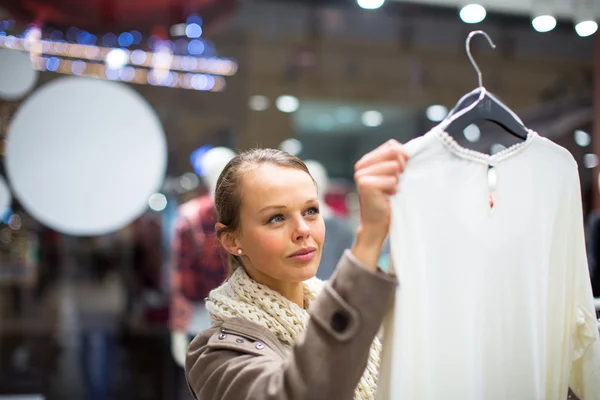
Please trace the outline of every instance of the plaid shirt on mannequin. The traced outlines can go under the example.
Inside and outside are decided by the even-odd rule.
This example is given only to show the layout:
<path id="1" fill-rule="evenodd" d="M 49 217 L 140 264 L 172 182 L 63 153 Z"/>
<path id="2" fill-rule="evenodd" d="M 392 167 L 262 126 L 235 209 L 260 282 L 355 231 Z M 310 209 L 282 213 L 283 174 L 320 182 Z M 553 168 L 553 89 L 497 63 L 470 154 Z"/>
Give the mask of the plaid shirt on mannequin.
<path id="1" fill-rule="evenodd" d="M 214 227 L 216 220 L 216 214 L 213 199 L 209 196 L 203 196 L 186 203 L 179 208 L 173 242 L 171 310 L 170 325 L 173 331 L 187 331 L 191 320 L 194 307 L 194 303 L 203 302 L 211 290 L 219 286 L 227 278 L 227 258 L 216 237 Z"/>

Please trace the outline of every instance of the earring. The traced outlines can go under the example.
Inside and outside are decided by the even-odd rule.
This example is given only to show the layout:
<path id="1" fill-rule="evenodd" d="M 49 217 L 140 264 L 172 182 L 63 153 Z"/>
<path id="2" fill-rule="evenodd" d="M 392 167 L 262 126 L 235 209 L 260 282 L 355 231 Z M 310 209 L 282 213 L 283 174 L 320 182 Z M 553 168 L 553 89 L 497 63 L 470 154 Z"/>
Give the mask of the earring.
<path id="1" fill-rule="evenodd" d="M 237 252 L 238 255 L 242 255 L 243 251 L 242 249 L 238 249 Z"/>

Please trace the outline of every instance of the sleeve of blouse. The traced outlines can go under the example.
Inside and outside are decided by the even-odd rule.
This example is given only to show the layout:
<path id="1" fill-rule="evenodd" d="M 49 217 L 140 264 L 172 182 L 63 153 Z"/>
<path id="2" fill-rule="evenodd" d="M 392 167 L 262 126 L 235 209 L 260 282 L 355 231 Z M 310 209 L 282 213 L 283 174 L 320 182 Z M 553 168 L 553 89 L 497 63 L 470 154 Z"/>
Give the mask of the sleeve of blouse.
<path id="1" fill-rule="evenodd" d="M 347 250 L 342 257 L 334 274 L 310 309 L 311 316 L 306 329 L 299 337 L 293 347 L 290 356 L 283 361 L 279 357 L 255 355 L 241 352 L 231 348 L 210 348 L 211 339 L 202 338 L 193 341 L 187 355 L 186 374 L 189 387 L 198 400 L 266 400 L 311 399 L 346 400 L 351 398 L 366 366 L 371 344 L 381 324 L 385 312 L 395 291 L 396 280 L 384 273 L 369 271 Z"/>
<path id="2" fill-rule="evenodd" d="M 572 188 L 570 205 L 571 210 L 569 221 L 570 225 L 568 240 L 569 259 L 572 263 L 575 282 L 573 289 L 575 300 L 573 304 L 571 327 L 572 337 L 572 360 L 570 386 L 574 393 L 582 400 L 600 400 L 600 341 L 597 321 L 585 246 L 585 240 L 579 177 L 572 178 L 575 183 Z"/>

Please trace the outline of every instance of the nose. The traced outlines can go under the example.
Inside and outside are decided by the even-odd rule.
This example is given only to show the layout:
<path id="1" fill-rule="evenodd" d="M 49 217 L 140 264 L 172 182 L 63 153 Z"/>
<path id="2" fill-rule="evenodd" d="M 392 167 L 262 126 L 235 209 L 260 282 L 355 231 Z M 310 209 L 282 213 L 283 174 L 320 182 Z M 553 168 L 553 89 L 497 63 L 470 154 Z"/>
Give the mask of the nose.
<path id="1" fill-rule="evenodd" d="M 296 241 L 304 240 L 310 237 L 310 233 L 311 231 L 309 226 L 305 220 L 304 218 L 298 218 L 295 227 L 293 234 L 293 240 Z"/>

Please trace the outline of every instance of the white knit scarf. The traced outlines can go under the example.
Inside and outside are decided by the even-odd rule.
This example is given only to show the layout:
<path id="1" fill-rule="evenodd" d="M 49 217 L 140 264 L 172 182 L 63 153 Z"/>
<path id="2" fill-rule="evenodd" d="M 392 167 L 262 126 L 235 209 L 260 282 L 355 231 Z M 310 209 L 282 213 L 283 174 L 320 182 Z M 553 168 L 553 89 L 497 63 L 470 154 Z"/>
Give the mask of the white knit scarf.
<path id="1" fill-rule="evenodd" d="M 251 279 L 243 268 L 239 267 L 226 282 L 210 293 L 206 306 L 213 324 L 219 324 L 231 318 L 240 317 L 265 327 L 275 335 L 285 349 L 289 352 L 299 333 L 305 329 L 309 318 L 308 310 L 311 303 L 316 299 L 324 285 L 324 281 L 314 278 L 304 282 L 304 309 L 275 291 Z M 356 389 L 354 399 L 359 400 L 369 400 L 375 398 L 378 370 L 380 363 L 381 343 L 376 337 L 370 350 L 367 366 Z"/>

